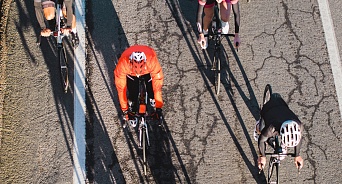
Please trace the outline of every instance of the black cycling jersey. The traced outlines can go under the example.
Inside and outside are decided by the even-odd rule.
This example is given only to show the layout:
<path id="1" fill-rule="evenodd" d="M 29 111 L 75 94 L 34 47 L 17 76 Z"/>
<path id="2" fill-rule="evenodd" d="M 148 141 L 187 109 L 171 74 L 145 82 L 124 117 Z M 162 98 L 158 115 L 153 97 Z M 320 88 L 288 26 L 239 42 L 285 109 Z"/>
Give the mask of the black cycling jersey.
<path id="1" fill-rule="evenodd" d="M 300 126 L 302 124 L 301 123 L 297 116 L 291 111 L 285 101 L 279 96 L 277 96 L 273 94 L 270 100 L 263 107 L 261 111 L 261 117 L 263 120 L 265 124 L 265 126 L 261 132 L 261 136 L 260 134 L 258 141 L 258 144 L 260 155 L 265 156 L 265 146 L 267 139 L 279 134 L 282 123 L 286 121 L 287 120 L 292 120 L 296 121 Z M 302 140 L 294 149 L 295 149 L 295 156 L 299 156 L 300 149 Z"/>
<path id="2" fill-rule="evenodd" d="M 235 33 L 239 33 L 240 21 L 240 15 L 239 2 L 236 2 L 238 3 L 232 5 L 232 7 L 234 15 L 235 29 Z M 202 15 L 203 13 L 204 5 L 198 4 L 197 17 L 197 22 L 198 34 L 201 34 L 203 31 L 202 25 L 203 21 Z M 215 3 L 216 0 L 201 0 L 201 2 L 208 4 L 206 5 L 210 4 Z"/>

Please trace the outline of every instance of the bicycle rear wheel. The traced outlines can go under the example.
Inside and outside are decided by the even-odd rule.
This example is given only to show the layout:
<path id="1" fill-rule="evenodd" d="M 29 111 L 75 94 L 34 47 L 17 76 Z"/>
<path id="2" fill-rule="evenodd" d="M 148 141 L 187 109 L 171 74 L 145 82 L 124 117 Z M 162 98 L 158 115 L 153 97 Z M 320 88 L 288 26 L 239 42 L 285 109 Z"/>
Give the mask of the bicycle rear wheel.
<path id="1" fill-rule="evenodd" d="M 60 65 L 61 80 L 63 89 L 65 93 L 67 93 L 69 85 L 68 70 L 67 62 L 67 58 L 65 49 L 62 44 L 61 46 L 58 47 L 58 58 Z"/>
<path id="2" fill-rule="evenodd" d="M 272 94 L 272 89 L 270 84 L 267 84 L 264 91 L 263 101 L 263 105 L 267 103 L 270 99 Z"/>
<path id="3" fill-rule="evenodd" d="M 216 95 L 219 95 L 220 89 L 221 78 L 221 74 L 220 69 L 221 63 L 219 55 L 219 53 L 220 52 L 216 51 L 214 57 L 215 73 L 215 91 Z"/>

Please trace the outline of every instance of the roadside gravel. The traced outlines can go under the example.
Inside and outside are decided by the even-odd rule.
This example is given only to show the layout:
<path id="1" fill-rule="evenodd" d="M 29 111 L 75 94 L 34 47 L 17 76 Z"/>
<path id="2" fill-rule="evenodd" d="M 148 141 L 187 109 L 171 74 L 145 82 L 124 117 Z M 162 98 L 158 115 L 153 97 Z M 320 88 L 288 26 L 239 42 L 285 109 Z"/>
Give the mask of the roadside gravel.
<path id="1" fill-rule="evenodd" d="M 3 105 L 4 100 L 3 93 L 6 87 L 6 74 L 5 72 L 6 68 L 7 54 L 6 35 L 7 22 L 8 18 L 8 14 L 10 9 L 10 5 L 12 1 L 13 0 L 1 0 L 0 3 L 1 10 L 0 13 L 1 20 L 0 21 L 0 71 L 0 149 L 1 147 L 1 142 L 2 132 L 4 131 L 2 123 Z"/>

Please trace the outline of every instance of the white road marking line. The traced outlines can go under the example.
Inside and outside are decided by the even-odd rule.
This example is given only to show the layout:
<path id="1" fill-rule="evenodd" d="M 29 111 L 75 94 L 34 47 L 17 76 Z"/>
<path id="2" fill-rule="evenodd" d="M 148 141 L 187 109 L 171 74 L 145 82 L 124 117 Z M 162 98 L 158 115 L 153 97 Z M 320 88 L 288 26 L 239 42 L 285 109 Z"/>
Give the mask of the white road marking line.
<path id="1" fill-rule="evenodd" d="M 73 171 L 73 184 L 85 184 L 87 179 L 86 176 L 86 141 L 85 137 L 86 133 L 85 117 L 86 110 L 85 95 L 85 60 L 86 58 L 85 31 L 86 26 L 85 21 L 85 0 L 75 0 L 75 11 L 77 31 L 79 38 L 79 46 L 75 49 L 74 62 L 75 60 L 74 67 L 74 134 L 73 139 L 74 143 L 73 156 L 73 162 L 74 166 Z"/>
<path id="2" fill-rule="evenodd" d="M 323 29 L 324 29 L 328 52 L 332 70 L 332 72 L 334 79 L 336 90 L 339 105 L 341 120 L 342 118 L 342 81 L 341 83 L 342 75 L 342 68 L 340 56 L 334 29 L 333 23 L 329 6 L 328 0 L 318 0 L 319 8 L 323 25 Z"/>

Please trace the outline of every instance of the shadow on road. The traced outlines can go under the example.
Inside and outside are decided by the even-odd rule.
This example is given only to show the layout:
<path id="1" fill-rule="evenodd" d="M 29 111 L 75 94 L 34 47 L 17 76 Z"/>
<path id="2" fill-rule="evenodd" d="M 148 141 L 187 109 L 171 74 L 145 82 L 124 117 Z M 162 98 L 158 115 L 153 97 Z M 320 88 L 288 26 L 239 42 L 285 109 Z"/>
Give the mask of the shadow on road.
<path id="1" fill-rule="evenodd" d="M 114 87 L 113 72 L 117 59 L 116 55 L 125 49 L 128 45 L 127 39 L 124 36 L 122 27 L 112 3 L 112 1 L 106 0 L 99 2 L 87 2 L 87 16 L 86 21 L 88 28 L 87 40 L 88 44 L 87 53 L 88 51 L 87 65 L 88 69 L 87 74 L 87 107 L 88 111 L 87 126 L 87 177 L 90 183 L 127 183 L 122 173 L 122 166 L 116 154 L 104 120 L 101 113 L 97 100 L 94 96 L 93 92 L 93 88 L 96 88 L 96 84 L 91 83 L 91 77 L 101 77 L 105 85 L 105 91 L 102 91 L 103 94 L 109 94 L 113 104 L 108 104 L 108 109 L 116 109 L 119 114 L 120 107 Z M 101 74 L 98 76 L 94 76 L 93 72 L 96 70 Z M 120 43 L 115 41 L 122 39 Z M 104 66 L 100 65 L 104 60 Z M 98 57 L 100 54 L 101 58 Z"/>
<path id="2" fill-rule="evenodd" d="M 146 178 L 143 173 L 141 159 L 139 158 L 140 150 L 137 145 L 136 139 L 137 135 L 125 130 L 123 134 L 129 149 L 130 158 L 133 162 L 135 171 L 126 170 L 133 166 L 127 166 L 126 160 L 118 160 L 99 108 L 97 106 L 97 99 L 95 99 L 92 90 L 93 85 L 91 83 L 87 93 L 88 99 L 88 110 L 92 109 L 89 114 L 89 118 L 87 124 L 87 141 L 88 149 L 87 164 L 89 169 L 88 176 L 92 182 L 99 183 L 110 183 L 114 181 L 117 183 L 125 183 L 127 182 L 122 173 L 124 168 L 125 172 L 130 172 L 141 183 L 148 183 L 152 181 L 159 183 L 176 183 L 173 174 L 177 174 L 177 169 L 175 169 L 172 163 L 169 139 L 171 142 L 172 148 L 178 155 L 176 146 L 170 134 L 165 138 L 166 131 L 156 135 L 163 135 L 161 140 L 157 140 L 154 133 L 155 127 L 151 125 L 151 139 L 154 143 L 150 150 L 151 156 L 148 157 L 148 165 L 150 173 Z M 129 45 L 126 35 L 121 25 L 121 21 L 118 16 L 112 1 L 108 0 L 97 2 L 90 2 L 87 6 L 88 13 L 87 18 L 87 24 L 89 29 L 88 40 L 89 45 L 88 50 L 93 58 L 91 58 L 92 62 L 88 66 L 92 69 L 88 72 L 91 73 L 96 70 L 100 72 L 100 76 L 95 77 L 101 77 L 105 84 L 105 90 L 101 93 L 109 93 L 113 104 L 109 104 L 108 109 L 116 109 L 116 112 L 120 118 L 121 110 L 114 84 L 113 71 L 120 55 Z M 115 166 L 110 168 L 105 168 L 101 165 L 109 166 L 107 165 Z M 183 173 L 186 173 L 185 168 L 183 168 Z M 111 155 L 111 159 L 105 158 Z M 120 136 L 119 132 L 115 135 Z M 103 152 L 104 148 L 107 151 Z M 94 136 L 95 132 L 97 137 Z"/>
<path id="3" fill-rule="evenodd" d="M 197 8 L 197 2 L 188 0 L 176 1 L 178 0 L 167 0 L 167 3 L 182 33 L 197 65 L 201 72 L 202 77 L 211 95 L 213 102 L 216 106 L 225 125 L 229 133 L 233 140 L 236 147 L 239 151 L 241 156 L 257 183 L 264 183 L 265 179 L 264 175 L 259 175 L 257 167 L 255 165 L 255 161 L 250 161 L 233 130 L 224 114 L 217 97 L 211 89 L 213 79 L 209 80 L 213 77 L 212 71 L 209 71 L 212 63 L 211 58 L 212 58 L 211 54 L 204 51 L 198 50 L 197 44 L 197 35 L 193 33 L 197 30 L 196 22 Z M 242 97 L 250 111 L 257 120 L 258 116 L 258 104 L 248 78 L 232 45 L 228 37 L 227 39 L 231 50 L 243 76 L 249 93 L 249 96 L 241 89 L 238 81 L 230 70 L 228 64 L 229 64 L 228 57 L 225 57 L 225 60 L 222 60 L 226 69 L 227 75 L 220 80 L 225 84 L 230 84 L 232 81 L 238 92 L 240 97 Z M 231 102 L 240 124 L 246 139 L 253 154 L 253 159 L 257 159 L 257 154 L 248 131 L 242 118 L 239 110 L 235 103 L 236 97 L 231 88 L 231 85 L 225 85 L 225 90 Z M 198 54 L 204 54 L 205 61 L 204 62 Z M 228 56 L 227 50 L 223 48 L 224 54 Z M 187 20 L 191 25 L 186 24 Z"/>
<path id="4" fill-rule="evenodd" d="M 64 93 L 64 90 L 62 88 L 62 83 L 60 75 L 60 68 L 59 63 L 57 57 L 57 50 L 54 37 L 42 38 L 40 46 L 35 47 L 31 47 L 31 45 L 36 45 L 28 42 L 36 41 L 40 35 L 40 28 L 36 19 L 34 8 L 33 1 L 16 1 L 17 6 L 19 14 L 19 18 L 15 24 L 23 46 L 27 52 L 30 58 L 30 63 L 28 63 L 32 65 L 32 70 L 44 64 L 47 66 L 50 77 L 51 85 L 55 103 L 56 112 L 58 116 L 60 126 L 62 131 L 65 144 L 72 164 L 74 164 L 73 155 L 73 148 L 72 144 L 73 132 L 73 121 L 74 117 L 73 110 L 73 88 L 71 85 L 68 93 Z M 64 40 L 67 54 L 67 59 L 69 62 L 69 77 L 70 81 L 73 81 L 73 58 L 74 54 L 71 47 L 69 40 Z M 27 29 L 31 26 L 33 26 L 35 35 L 27 36 Z M 41 53 L 45 63 L 39 63 L 39 60 L 37 58 L 38 52 Z"/>

